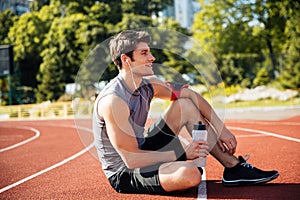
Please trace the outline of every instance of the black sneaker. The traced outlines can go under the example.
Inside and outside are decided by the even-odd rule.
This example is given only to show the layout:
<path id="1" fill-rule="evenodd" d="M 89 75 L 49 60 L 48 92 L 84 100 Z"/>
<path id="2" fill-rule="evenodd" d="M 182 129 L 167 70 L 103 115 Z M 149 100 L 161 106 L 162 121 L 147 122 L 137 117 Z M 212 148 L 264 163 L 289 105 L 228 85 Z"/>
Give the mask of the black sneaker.
<path id="1" fill-rule="evenodd" d="M 225 168 L 223 175 L 222 182 L 224 186 L 237 186 L 252 185 L 265 183 L 270 181 L 278 177 L 279 173 L 275 170 L 271 171 L 263 171 L 253 166 L 245 161 L 243 157 L 239 156 L 239 158 L 240 162 L 235 166 L 231 168 Z"/>

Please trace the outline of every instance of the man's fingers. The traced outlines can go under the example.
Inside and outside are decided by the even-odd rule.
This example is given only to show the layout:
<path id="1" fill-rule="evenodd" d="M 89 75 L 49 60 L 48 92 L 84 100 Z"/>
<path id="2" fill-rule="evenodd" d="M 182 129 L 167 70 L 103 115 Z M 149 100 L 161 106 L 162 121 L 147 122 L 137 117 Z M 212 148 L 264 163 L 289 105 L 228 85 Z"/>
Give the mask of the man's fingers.
<path id="1" fill-rule="evenodd" d="M 201 144 L 200 147 L 200 149 L 207 149 L 205 150 L 209 149 L 209 148 L 208 144 Z"/>
<path id="2" fill-rule="evenodd" d="M 207 149 L 200 149 L 199 153 L 199 157 L 207 157 L 205 156 L 209 155 L 209 153 Z"/>
<path id="3" fill-rule="evenodd" d="M 226 150 L 226 149 L 223 143 L 221 143 L 223 142 L 219 140 L 218 143 L 219 147 L 220 147 L 222 152 L 225 152 Z"/>
<path id="4" fill-rule="evenodd" d="M 200 145 L 204 144 L 208 145 L 208 142 L 204 140 L 201 140 L 197 141 L 193 141 L 196 143 Z"/>
<path id="5" fill-rule="evenodd" d="M 233 154 L 234 154 L 236 150 L 237 142 L 235 139 L 233 139 L 229 141 L 228 146 L 227 144 L 230 153 Z"/>

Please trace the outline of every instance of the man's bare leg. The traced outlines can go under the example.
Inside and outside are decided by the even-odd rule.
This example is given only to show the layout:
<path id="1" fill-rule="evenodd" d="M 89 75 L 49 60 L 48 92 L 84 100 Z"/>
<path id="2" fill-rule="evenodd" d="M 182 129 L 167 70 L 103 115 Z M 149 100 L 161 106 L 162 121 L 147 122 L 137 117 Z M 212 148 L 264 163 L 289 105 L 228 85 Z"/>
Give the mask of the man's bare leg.
<path id="1" fill-rule="evenodd" d="M 174 103 L 169 109 L 165 118 L 166 122 L 173 131 L 178 134 L 183 126 L 185 125 L 191 136 L 193 128 L 193 125 L 200 121 L 207 122 L 200 113 L 200 112 L 197 108 L 192 102 L 187 99 L 181 99 Z M 210 153 L 225 167 L 232 167 L 236 165 L 239 161 L 234 155 L 232 155 L 227 151 L 223 152 L 217 143 L 218 137 L 214 129 L 209 125 L 207 129 L 208 133 L 208 142 L 210 146 Z"/>
<path id="2" fill-rule="evenodd" d="M 184 190 L 190 188 L 195 187 L 199 185 L 201 181 L 201 175 L 198 169 L 192 162 L 182 161 L 176 161 L 178 162 L 165 163 L 160 166 L 159 171 L 159 177 L 161 185 L 164 189 L 165 191 L 169 192 L 173 191 Z"/>
<path id="3" fill-rule="evenodd" d="M 163 187 L 168 191 L 179 190 L 189 188 L 199 184 L 201 180 L 201 176 L 199 172 L 197 167 L 191 162 L 175 162 L 170 165 L 166 163 L 161 166 L 159 173 L 160 180 Z M 182 127 L 185 126 L 191 135 L 192 131 L 193 125 L 199 121 L 206 122 L 206 121 L 200 113 L 196 106 L 188 99 L 180 99 L 173 103 L 164 118 L 166 122 L 173 131 L 175 133 L 178 135 Z M 208 142 L 211 146 L 210 153 L 227 169 L 236 166 L 240 161 L 235 156 L 226 151 L 224 153 L 217 142 L 219 138 L 215 130 L 209 124 L 208 129 Z M 252 169 L 251 173 L 253 173 L 253 178 L 248 178 L 249 184 L 257 184 L 256 179 L 262 177 L 266 183 L 267 182 L 274 179 L 279 175 L 277 171 L 267 171 L 262 174 L 257 174 L 255 170 Z M 237 184 L 244 184 L 237 180 Z M 242 179 L 244 174 L 241 174 Z"/>
<path id="4" fill-rule="evenodd" d="M 170 163 L 166 163 L 161 166 L 159 170 L 159 176 L 162 187 L 167 191 L 181 190 L 196 186 L 200 183 L 201 179 L 201 175 L 197 167 L 191 162 L 174 162 Z M 193 129 L 193 125 L 200 121 L 205 122 L 199 111 L 193 103 L 188 99 L 179 99 L 172 104 L 163 117 L 166 122 L 176 135 L 178 135 L 181 129 L 185 126 L 191 135 Z M 214 145 L 211 149 L 211 153 L 216 159 L 220 161 L 223 166 L 228 167 L 234 166 L 238 163 L 238 159 L 232 155 L 227 152 L 222 152 L 216 141 L 218 140 L 216 134 L 212 128 L 208 128 L 208 133 L 209 137 L 208 142 Z"/>
<path id="5" fill-rule="evenodd" d="M 161 185 L 164 189 L 169 192 L 178 190 L 182 190 L 194 187 L 200 184 L 201 180 L 201 175 L 197 167 L 193 162 L 181 161 L 176 161 L 178 162 L 165 163 L 160 166 L 159 171 L 159 177 Z M 196 108 L 192 106 L 194 104 L 190 100 L 186 99 L 180 99 L 172 103 L 172 104 L 164 115 L 163 117 L 165 121 L 169 127 L 175 134 L 177 136 L 182 128 L 182 127 L 186 126 L 192 129 L 193 125 L 199 118 L 199 113 Z M 184 107 L 186 109 L 180 109 Z"/>

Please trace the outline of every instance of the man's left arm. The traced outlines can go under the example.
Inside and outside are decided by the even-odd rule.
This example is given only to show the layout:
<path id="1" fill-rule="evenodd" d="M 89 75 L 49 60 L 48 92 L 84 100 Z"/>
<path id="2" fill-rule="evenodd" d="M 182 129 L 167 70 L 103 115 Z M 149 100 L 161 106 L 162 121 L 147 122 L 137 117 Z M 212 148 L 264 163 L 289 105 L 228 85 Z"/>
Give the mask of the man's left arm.
<path id="1" fill-rule="evenodd" d="M 184 86 L 178 88 L 173 85 L 169 83 L 164 82 L 153 76 L 147 77 L 154 89 L 154 96 L 161 99 L 170 100 L 174 100 L 177 98 L 187 98 L 191 99 L 194 104 L 195 104 L 199 111 L 206 120 L 214 127 L 217 132 L 218 136 L 219 136 L 218 143 L 224 153 L 227 149 L 229 153 L 234 154 L 236 150 L 237 142 L 235 136 L 229 131 L 208 102 L 198 93 Z M 175 93 L 174 89 L 178 90 Z"/>
<path id="2" fill-rule="evenodd" d="M 211 123 L 217 132 L 219 137 L 219 139 L 218 143 L 224 153 L 226 149 L 232 154 L 234 154 L 236 150 L 237 142 L 235 137 L 227 128 L 223 122 L 216 113 L 212 107 L 201 95 L 194 91 L 188 88 L 183 88 L 180 93 L 180 98 L 188 98 L 192 100 L 192 101 L 197 107 L 204 118 L 210 123 Z M 225 144 L 226 146 L 223 145 Z"/>

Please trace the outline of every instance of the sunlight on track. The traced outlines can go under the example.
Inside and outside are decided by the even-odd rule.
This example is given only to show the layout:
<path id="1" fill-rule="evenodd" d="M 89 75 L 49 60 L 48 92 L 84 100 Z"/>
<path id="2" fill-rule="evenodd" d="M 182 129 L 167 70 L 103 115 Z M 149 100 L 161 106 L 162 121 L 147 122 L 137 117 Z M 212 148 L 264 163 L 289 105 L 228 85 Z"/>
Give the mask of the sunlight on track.
<path id="1" fill-rule="evenodd" d="M 34 136 L 27 139 L 23 141 L 7 147 L 5 148 L 0 149 L 0 153 L 7 151 L 20 146 L 25 144 L 36 139 L 40 136 L 40 132 L 36 129 L 30 127 L 20 126 L 3 126 L 1 127 L 13 128 L 18 129 L 22 129 L 29 130 L 35 132 L 35 135 Z"/>
<path id="2" fill-rule="evenodd" d="M 234 130 L 245 131 L 250 132 L 257 133 L 269 136 L 276 137 L 278 138 L 287 140 L 296 142 L 300 142 L 300 139 L 295 138 L 291 137 L 285 136 L 278 134 L 270 132 L 258 130 L 245 128 L 237 127 L 228 126 L 229 129 Z"/>
<path id="3" fill-rule="evenodd" d="M 256 121 L 242 120 L 238 120 L 239 123 L 253 124 L 266 125 L 272 125 L 275 123 L 272 121 Z M 276 124 L 279 125 L 295 126 L 300 126 L 300 123 L 298 122 L 286 122 L 276 121 Z"/>
<path id="4" fill-rule="evenodd" d="M 74 159 L 89 151 L 90 149 L 94 147 L 94 143 L 92 143 L 84 149 L 73 155 L 67 158 L 62 161 L 51 166 L 32 175 L 27 177 L 12 184 L 0 189 L 0 193 L 1 193 L 19 185 L 25 182 L 43 174 L 60 166 L 61 166 Z M 92 130 L 85 127 L 82 127 L 83 130 L 87 131 L 92 132 Z M 78 129 L 80 129 L 82 128 L 77 126 Z M 68 127 L 75 128 L 71 126 L 70 126 Z"/>

